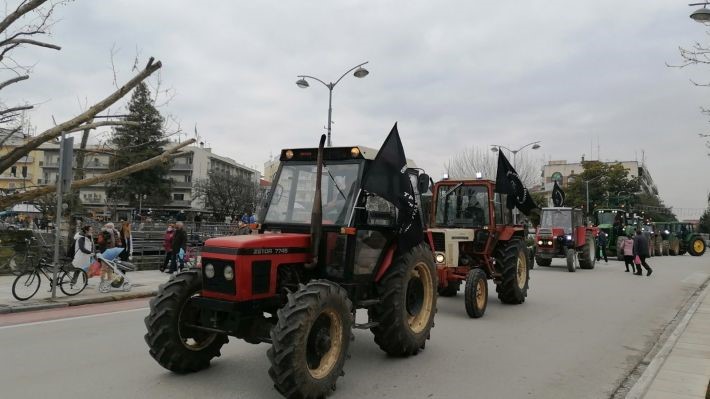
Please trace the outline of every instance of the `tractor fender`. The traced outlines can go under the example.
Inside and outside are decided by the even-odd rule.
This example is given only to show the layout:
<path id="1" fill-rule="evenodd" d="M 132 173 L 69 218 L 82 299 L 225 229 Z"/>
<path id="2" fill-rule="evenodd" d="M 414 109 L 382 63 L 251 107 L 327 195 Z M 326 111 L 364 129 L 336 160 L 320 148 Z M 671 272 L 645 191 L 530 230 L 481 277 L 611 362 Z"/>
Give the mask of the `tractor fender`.
<path id="1" fill-rule="evenodd" d="M 497 240 L 503 241 L 507 241 L 511 239 L 512 237 L 517 235 L 521 238 L 523 238 L 524 234 L 523 234 L 522 230 L 518 229 L 508 226 L 501 228 L 496 234 L 497 234 Z"/>

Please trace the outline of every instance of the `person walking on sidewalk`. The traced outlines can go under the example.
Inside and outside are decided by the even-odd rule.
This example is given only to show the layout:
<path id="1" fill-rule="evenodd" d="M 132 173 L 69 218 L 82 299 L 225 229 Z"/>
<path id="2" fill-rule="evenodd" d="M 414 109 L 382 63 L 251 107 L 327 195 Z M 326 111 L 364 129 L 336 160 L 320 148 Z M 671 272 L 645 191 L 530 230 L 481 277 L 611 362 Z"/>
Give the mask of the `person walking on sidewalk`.
<path id="1" fill-rule="evenodd" d="M 165 251 L 165 256 L 163 264 L 160 267 L 160 271 L 164 272 L 168 266 L 172 256 L 172 245 L 175 232 L 174 226 L 171 222 L 168 226 L 164 236 L 163 247 Z"/>
<path id="2" fill-rule="evenodd" d="M 132 237 L 131 226 L 129 222 L 125 221 L 122 225 L 120 233 L 120 238 L 121 245 L 125 250 L 119 254 L 119 258 L 123 261 L 128 261 L 132 260 L 133 246 L 133 241 Z"/>
<path id="3" fill-rule="evenodd" d="M 642 234 L 641 230 L 636 230 L 636 235 L 633 240 L 633 248 L 634 256 L 639 257 L 640 264 L 636 264 L 636 270 L 635 275 L 642 275 L 641 266 L 645 267 L 647 274 L 645 275 L 650 276 L 653 271 L 651 267 L 646 263 L 646 259 L 649 255 L 648 248 L 648 239 Z"/>
<path id="4" fill-rule="evenodd" d="M 170 267 L 169 272 L 174 273 L 178 271 L 178 260 L 182 265 L 183 259 L 178 259 L 179 257 L 180 250 L 186 251 L 187 235 L 182 222 L 178 221 L 175 225 L 175 234 L 173 238 L 172 245 L 172 250 Z"/>
<path id="5" fill-rule="evenodd" d="M 635 272 L 633 248 L 634 246 L 634 241 L 630 235 L 627 235 L 622 242 L 622 245 L 620 249 L 623 253 L 626 270 L 624 271 L 628 272 L 630 271 L 636 273 Z M 631 265 L 631 270 L 629 268 Z"/>
<path id="6" fill-rule="evenodd" d="M 92 256 L 94 252 L 94 247 L 92 235 L 92 229 L 90 225 L 85 225 L 80 229 L 82 230 L 75 235 L 74 254 L 72 264 L 75 268 L 79 268 L 85 270 L 87 270 L 92 261 Z"/>

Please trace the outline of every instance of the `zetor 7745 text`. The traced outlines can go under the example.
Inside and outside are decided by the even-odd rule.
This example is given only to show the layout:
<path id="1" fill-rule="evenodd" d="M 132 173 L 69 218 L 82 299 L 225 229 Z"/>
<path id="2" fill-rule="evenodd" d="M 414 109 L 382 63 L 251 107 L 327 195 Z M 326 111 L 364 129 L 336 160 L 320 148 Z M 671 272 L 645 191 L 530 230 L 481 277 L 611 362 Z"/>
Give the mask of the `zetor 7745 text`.
<path id="1" fill-rule="evenodd" d="M 178 274 L 160 288 L 158 295 L 151 302 L 151 311 L 145 321 L 148 331 L 145 338 L 153 358 L 163 367 L 177 373 L 195 372 L 206 368 L 231 336 L 256 344 L 264 342 L 272 345 L 267 354 L 271 364 L 269 373 L 277 390 L 288 398 L 321 398 L 333 391 L 347 357 L 353 328 L 370 329 L 378 346 L 392 356 L 410 356 L 423 349 L 432 327 L 436 308 L 437 275 L 430 246 L 424 242 L 406 251 L 396 250 L 400 229 L 397 225 L 397 210 L 391 202 L 360 189 L 377 152 L 363 147 L 323 147 L 322 140 L 319 148 L 282 150 L 280 157 L 281 164 L 260 218 L 257 234 L 208 239 L 202 251 L 201 268 Z M 408 163 L 406 172 L 411 180 L 416 201 L 421 204 L 419 192 L 429 190 L 429 177 Z M 367 308 L 368 321 L 361 324 L 354 322 L 357 308 Z"/>

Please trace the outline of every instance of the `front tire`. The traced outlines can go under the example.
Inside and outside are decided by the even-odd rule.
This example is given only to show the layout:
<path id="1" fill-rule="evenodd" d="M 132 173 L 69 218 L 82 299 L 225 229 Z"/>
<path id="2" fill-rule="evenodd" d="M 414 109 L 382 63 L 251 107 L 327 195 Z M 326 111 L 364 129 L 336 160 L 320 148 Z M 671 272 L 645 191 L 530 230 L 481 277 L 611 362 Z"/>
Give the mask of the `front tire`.
<path id="1" fill-rule="evenodd" d="M 347 355 L 352 333 L 352 304 L 343 288 L 327 280 L 315 280 L 301 287 L 298 291 L 288 294 L 288 303 L 278 311 L 278 322 L 271 332 L 272 346 L 267 353 L 271 366 L 269 373 L 277 390 L 287 398 L 323 398 L 335 389 L 336 380 L 342 373 L 342 369 Z"/>
<path id="2" fill-rule="evenodd" d="M 409 356 L 415 354 L 424 347 L 434 323 L 434 317 L 436 310 L 436 300 L 437 274 L 429 248 L 423 243 L 398 257 L 377 285 L 377 289 L 381 299 L 379 304 L 369 309 L 369 317 L 371 321 L 375 321 L 379 324 L 371 329 L 375 337 L 375 341 L 382 350 L 392 356 Z"/>
<path id="3" fill-rule="evenodd" d="M 526 246 L 518 239 L 511 239 L 506 246 L 497 250 L 496 263 L 496 268 L 502 277 L 502 281 L 495 287 L 500 301 L 507 304 L 520 304 L 524 302 L 527 295 L 527 291 L 529 286 L 529 276 L 527 264 Z"/>
<path id="4" fill-rule="evenodd" d="M 688 250 L 691 256 L 701 256 L 705 253 L 706 249 L 706 244 L 703 238 L 702 237 L 698 237 L 693 239 L 690 243 Z"/>
<path id="5" fill-rule="evenodd" d="M 488 298 L 487 277 L 485 272 L 480 269 L 472 269 L 467 276 L 464 296 L 465 300 L 465 306 L 467 314 L 472 318 L 479 318 L 484 315 L 487 305 Z"/>
<path id="6" fill-rule="evenodd" d="M 31 271 L 26 271 L 15 278 L 12 287 L 12 293 L 15 298 L 20 301 L 28 300 L 36 294 L 41 284 L 41 279 L 39 273 L 33 270 Z"/>
<path id="7" fill-rule="evenodd" d="M 574 249 L 569 247 L 566 251 L 566 261 L 567 267 L 569 272 L 574 272 L 576 271 L 575 256 L 576 254 Z"/>
<path id="8" fill-rule="evenodd" d="M 148 330 L 144 337 L 150 349 L 149 353 L 160 365 L 169 370 L 178 373 L 186 373 L 199 371 L 208 367 L 212 358 L 219 356 L 221 347 L 228 342 L 227 336 L 188 328 L 187 324 L 199 324 L 200 318 L 200 308 L 191 303 L 191 298 L 202 289 L 201 275 L 197 270 L 184 272 L 171 277 L 168 282 L 160 286 L 157 296 L 150 300 L 150 314 L 143 320 Z"/>
<path id="9" fill-rule="evenodd" d="M 579 259 L 579 264 L 581 269 L 594 269 L 596 260 L 594 255 L 596 248 L 594 240 L 592 236 L 588 234 L 585 246 L 582 249 L 582 255 Z"/>

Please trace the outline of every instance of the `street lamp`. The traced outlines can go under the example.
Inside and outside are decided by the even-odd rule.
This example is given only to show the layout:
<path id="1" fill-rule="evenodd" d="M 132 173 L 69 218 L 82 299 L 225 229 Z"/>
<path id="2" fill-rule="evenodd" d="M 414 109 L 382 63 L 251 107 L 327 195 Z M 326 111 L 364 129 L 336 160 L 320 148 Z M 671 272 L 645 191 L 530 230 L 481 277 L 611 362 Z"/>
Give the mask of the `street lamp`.
<path id="1" fill-rule="evenodd" d="M 589 206 L 589 183 L 602 177 L 604 176 L 600 175 L 598 176 L 593 178 L 589 180 L 583 180 L 585 184 L 586 188 L 586 210 L 588 218 L 591 214 Z"/>
<path id="2" fill-rule="evenodd" d="M 354 70 L 353 75 L 358 78 L 365 78 L 370 72 L 362 66 L 368 63 L 369 61 L 357 65 L 348 70 L 344 73 L 333 83 L 326 83 L 322 80 L 312 76 L 306 75 L 298 75 L 299 79 L 295 84 L 300 88 L 307 88 L 310 86 L 306 78 L 315 80 L 321 83 L 328 88 L 329 92 L 328 124 L 327 125 L 327 146 L 332 147 L 331 138 L 332 110 L 332 92 L 336 85 L 349 73 Z"/>
<path id="3" fill-rule="evenodd" d="M 697 10 L 690 14 L 690 18 L 696 21 L 701 23 L 710 22 L 710 10 L 706 8 L 709 3 L 705 2 L 703 3 L 692 3 L 688 6 L 697 6 L 702 5 L 703 7 Z"/>
<path id="4" fill-rule="evenodd" d="M 534 150 L 539 149 L 541 146 L 538 144 L 542 141 L 536 141 L 526 144 L 519 148 L 515 150 L 513 150 L 505 146 L 496 144 L 491 145 L 491 151 L 495 152 L 499 152 L 501 148 L 507 150 L 513 154 L 513 168 L 517 171 L 516 158 L 518 153 L 529 146 Z M 517 223 L 517 208 L 514 208 L 513 213 L 513 219 L 514 223 Z"/>
<path id="5" fill-rule="evenodd" d="M 512 150 L 508 147 L 496 144 L 491 145 L 491 151 L 498 152 L 502 148 L 507 150 L 513 154 L 513 168 L 516 168 L 516 159 L 517 153 L 521 151 L 525 148 L 529 146 L 534 150 L 539 149 L 541 146 L 538 144 L 542 141 L 536 141 L 527 144 L 521 147 L 516 150 Z"/>

